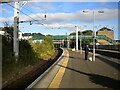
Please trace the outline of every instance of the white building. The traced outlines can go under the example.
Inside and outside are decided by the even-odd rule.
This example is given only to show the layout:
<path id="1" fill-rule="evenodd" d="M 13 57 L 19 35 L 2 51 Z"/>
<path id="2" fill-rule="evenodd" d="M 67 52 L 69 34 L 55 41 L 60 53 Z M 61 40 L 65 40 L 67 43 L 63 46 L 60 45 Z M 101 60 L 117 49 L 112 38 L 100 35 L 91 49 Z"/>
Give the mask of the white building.
<path id="1" fill-rule="evenodd" d="M 5 33 L 6 32 L 2 31 L 2 27 L 0 27 L 0 35 L 4 35 Z"/>
<path id="2" fill-rule="evenodd" d="M 42 40 L 33 40 L 33 43 L 40 42 L 40 43 L 44 40 L 40 39 Z"/>
<path id="3" fill-rule="evenodd" d="M 32 38 L 33 37 L 32 34 L 28 33 L 22 33 L 20 30 L 19 32 L 19 39 L 22 39 L 27 40 Z M 28 34 L 29 34 L 29 35 L 28 36 Z"/>
<path id="4" fill-rule="evenodd" d="M 4 35 L 6 33 L 4 31 L 0 31 L 0 35 Z"/>
<path id="5" fill-rule="evenodd" d="M 32 38 L 34 36 L 38 35 L 38 36 L 43 34 L 39 33 L 22 33 L 20 30 L 19 33 L 18 39 L 21 40 L 28 40 Z M 8 32 L 7 34 L 4 30 L 3 32 L 3 27 L 0 27 L 0 35 L 8 35 Z M 42 39 L 40 40 L 33 40 L 34 43 L 38 41 L 39 42 L 41 43 L 43 40 Z"/>

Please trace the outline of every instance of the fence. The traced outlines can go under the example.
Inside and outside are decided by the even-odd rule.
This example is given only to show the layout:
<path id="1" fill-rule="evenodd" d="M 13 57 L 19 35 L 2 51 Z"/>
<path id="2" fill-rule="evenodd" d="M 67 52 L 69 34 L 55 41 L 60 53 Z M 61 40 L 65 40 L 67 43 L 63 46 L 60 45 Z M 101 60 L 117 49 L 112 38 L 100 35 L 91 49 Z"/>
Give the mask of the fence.
<path id="1" fill-rule="evenodd" d="M 96 45 L 96 49 L 100 49 L 109 50 L 115 50 L 120 51 L 120 45 Z M 90 45 L 90 48 L 92 48 L 92 45 Z"/>

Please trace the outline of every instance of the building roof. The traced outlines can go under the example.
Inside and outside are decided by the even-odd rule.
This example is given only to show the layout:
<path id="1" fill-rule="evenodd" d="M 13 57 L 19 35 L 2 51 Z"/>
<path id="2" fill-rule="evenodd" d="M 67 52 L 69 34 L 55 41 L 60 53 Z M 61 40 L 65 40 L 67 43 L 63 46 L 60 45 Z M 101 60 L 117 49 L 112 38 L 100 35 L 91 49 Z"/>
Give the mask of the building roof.
<path id="1" fill-rule="evenodd" d="M 115 40 L 116 42 L 120 42 L 120 40 Z"/>
<path id="2" fill-rule="evenodd" d="M 39 33 L 25 33 L 21 35 L 26 36 L 41 36 L 42 35 L 43 37 L 43 34 Z"/>
<path id="3" fill-rule="evenodd" d="M 114 31 L 106 27 L 104 27 L 98 30 L 99 31 L 105 31 L 103 30 Z"/>

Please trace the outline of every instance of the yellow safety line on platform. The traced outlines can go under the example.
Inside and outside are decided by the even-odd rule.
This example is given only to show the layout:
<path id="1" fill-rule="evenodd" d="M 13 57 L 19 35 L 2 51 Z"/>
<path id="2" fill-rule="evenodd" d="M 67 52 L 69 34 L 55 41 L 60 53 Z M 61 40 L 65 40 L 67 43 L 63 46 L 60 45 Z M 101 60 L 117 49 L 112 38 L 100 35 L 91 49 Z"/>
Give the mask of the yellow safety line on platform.
<path id="1" fill-rule="evenodd" d="M 65 56 L 67 56 L 63 59 L 65 59 L 62 65 L 63 66 L 64 66 L 65 67 L 61 67 L 60 68 L 58 72 L 53 80 L 49 86 L 48 89 L 51 88 L 59 88 L 59 86 L 65 71 L 65 68 L 63 68 L 66 67 L 68 62 L 69 56 L 69 54 L 67 50 L 65 52 Z"/>

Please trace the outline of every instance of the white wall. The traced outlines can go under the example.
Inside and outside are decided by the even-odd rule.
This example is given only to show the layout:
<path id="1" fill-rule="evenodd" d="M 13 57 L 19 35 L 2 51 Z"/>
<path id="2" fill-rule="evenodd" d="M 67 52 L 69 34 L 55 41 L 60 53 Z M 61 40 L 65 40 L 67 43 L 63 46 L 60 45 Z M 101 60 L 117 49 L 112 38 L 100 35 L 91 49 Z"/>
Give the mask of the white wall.
<path id="1" fill-rule="evenodd" d="M 44 40 L 33 40 L 33 43 L 40 42 L 40 43 Z"/>
<path id="2" fill-rule="evenodd" d="M 4 35 L 6 33 L 4 31 L 0 31 L 0 35 Z"/>

